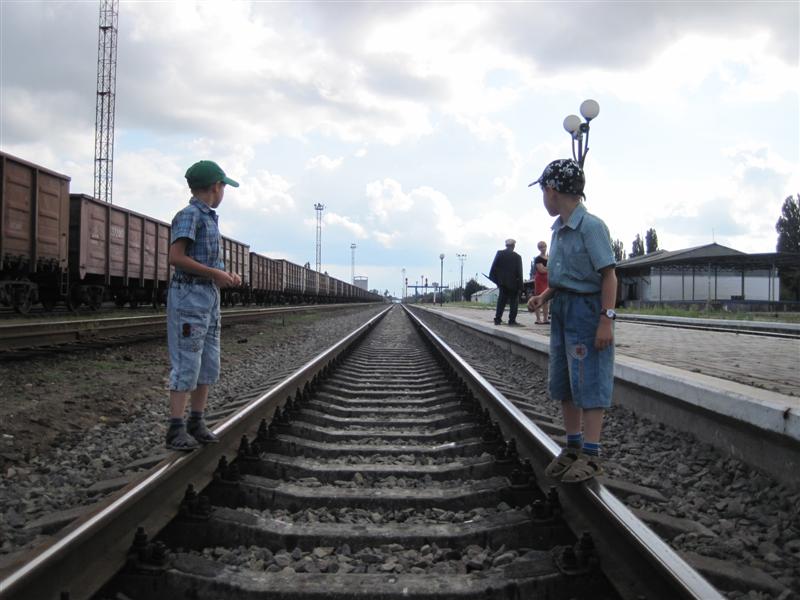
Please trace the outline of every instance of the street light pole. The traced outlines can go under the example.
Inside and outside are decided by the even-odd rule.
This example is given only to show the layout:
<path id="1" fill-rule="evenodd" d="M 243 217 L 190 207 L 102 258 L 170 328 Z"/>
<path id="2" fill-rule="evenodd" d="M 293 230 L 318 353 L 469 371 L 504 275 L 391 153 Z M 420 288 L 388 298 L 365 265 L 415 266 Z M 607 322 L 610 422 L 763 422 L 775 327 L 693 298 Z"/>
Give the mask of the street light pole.
<path id="1" fill-rule="evenodd" d="M 578 115 L 570 115 L 565 118 L 563 124 L 564 129 L 572 136 L 572 149 L 573 157 L 579 164 L 582 168 L 589 149 L 588 144 L 590 125 L 590 121 L 598 116 L 599 112 L 599 105 L 595 100 L 587 99 L 580 105 L 580 111 L 585 120 L 583 123 Z"/>
<path id="2" fill-rule="evenodd" d="M 355 251 L 357 247 L 356 243 L 351 243 L 350 247 L 351 249 L 351 284 L 355 284 L 354 266 L 355 262 Z"/>
<path id="3" fill-rule="evenodd" d="M 443 283 L 443 261 L 445 257 L 444 253 L 439 254 L 440 262 L 440 267 L 441 265 L 440 274 L 439 290 L 440 298 L 440 305 L 443 305 L 443 287 L 442 289 Z"/>
<path id="4" fill-rule="evenodd" d="M 457 254 L 457 257 L 460 262 L 460 300 L 463 301 L 465 296 L 464 292 L 463 275 L 464 262 L 467 256 L 466 254 Z"/>

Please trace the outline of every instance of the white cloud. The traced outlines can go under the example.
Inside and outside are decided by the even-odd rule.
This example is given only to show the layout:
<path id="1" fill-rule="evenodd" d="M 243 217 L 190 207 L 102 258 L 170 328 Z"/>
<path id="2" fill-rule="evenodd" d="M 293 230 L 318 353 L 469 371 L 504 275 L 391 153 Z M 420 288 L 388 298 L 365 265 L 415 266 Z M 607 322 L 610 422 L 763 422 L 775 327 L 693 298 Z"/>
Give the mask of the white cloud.
<path id="1" fill-rule="evenodd" d="M 240 188 L 236 189 L 235 194 L 231 194 L 238 205 L 248 209 L 256 208 L 265 213 L 281 213 L 289 211 L 295 207 L 295 201 L 290 191 L 294 185 L 281 176 L 265 170 L 257 170 L 253 175 L 245 178 Z"/>
<path id="2" fill-rule="evenodd" d="M 333 159 L 325 155 L 317 155 L 307 161 L 305 169 L 309 170 L 320 169 L 328 171 L 333 171 L 339 168 L 342 164 L 344 160 L 344 157 L 340 157 Z"/>
<path id="3" fill-rule="evenodd" d="M 374 181 L 367 184 L 366 189 L 366 194 L 369 208 L 371 213 L 378 221 L 383 223 L 387 222 L 394 212 L 407 212 L 412 209 L 414 202 L 412 198 L 408 195 L 403 193 L 400 183 L 391 178 L 387 178 L 381 181 Z"/>
<path id="4" fill-rule="evenodd" d="M 368 237 L 367 233 L 364 227 L 345 216 L 343 216 L 333 212 L 327 212 L 323 218 L 324 223 L 329 226 L 338 226 L 343 228 L 359 239 L 364 239 Z"/>

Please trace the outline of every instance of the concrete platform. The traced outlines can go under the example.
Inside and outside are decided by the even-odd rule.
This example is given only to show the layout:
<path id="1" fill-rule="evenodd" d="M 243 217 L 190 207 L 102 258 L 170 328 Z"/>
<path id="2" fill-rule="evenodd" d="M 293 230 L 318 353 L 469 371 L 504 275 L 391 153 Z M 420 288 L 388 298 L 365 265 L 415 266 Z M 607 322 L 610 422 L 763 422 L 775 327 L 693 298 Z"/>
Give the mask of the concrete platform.
<path id="1" fill-rule="evenodd" d="M 800 466 L 800 340 L 656 327 L 635 323 L 616 323 L 615 401 L 658 416 L 669 409 L 677 407 L 684 412 L 679 426 L 732 455 L 752 463 L 752 455 L 774 462 L 766 470 L 784 480 L 797 479 L 787 474 Z M 545 366 L 549 345 L 549 326 L 534 324 L 534 315 L 520 310 L 518 320 L 524 327 L 497 326 L 493 324 L 493 310 L 426 306 L 425 310 L 468 326 L 494 338 L 519 344 L 540 357 L 539 363 Z M 691 422 L 704 411 L 726 416 L 727 424 L 710 427 L 708 421 Z M 758 436 L 733 435 L 742 423 L 764 434 L 759 441 Z M 781 447 L 789 453 L 778 452 Z"/>

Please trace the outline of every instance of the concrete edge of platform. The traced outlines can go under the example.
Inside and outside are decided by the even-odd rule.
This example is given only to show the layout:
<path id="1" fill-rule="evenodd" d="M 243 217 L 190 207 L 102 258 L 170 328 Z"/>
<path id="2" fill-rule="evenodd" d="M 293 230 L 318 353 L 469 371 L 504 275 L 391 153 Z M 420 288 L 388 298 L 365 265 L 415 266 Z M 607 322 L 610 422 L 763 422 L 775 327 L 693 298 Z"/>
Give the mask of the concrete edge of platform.
<path id="1" fill-rule="evenodd" d="M 800 399 L 790 396 L 642 360 L 617 354 L 615 361 L 615 379 L 623 383 L 638 386 L 701 409 L 708 410 L 800 443 Z M 545 355 L 549 353 L 549 339 L 532 332 L 526 334 L 506 328 L 499 328 L 441 310 L 419 307 L 427 311 L 490 335 L 516 343 L 534 351 Z"/>

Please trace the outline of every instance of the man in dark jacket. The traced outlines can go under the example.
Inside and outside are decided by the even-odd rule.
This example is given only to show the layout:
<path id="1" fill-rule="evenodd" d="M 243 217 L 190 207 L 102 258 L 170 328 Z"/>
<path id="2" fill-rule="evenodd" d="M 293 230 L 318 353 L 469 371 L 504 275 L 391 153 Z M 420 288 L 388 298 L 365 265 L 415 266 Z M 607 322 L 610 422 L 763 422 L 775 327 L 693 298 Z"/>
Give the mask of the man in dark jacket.
<path id="1" fill-rule="evenodd" d="M 498 286 L 498 296 L 494 324 L 499 326 L 502 322 L 502 317 L 506 304 L 509 303 L 509 325 L 519 325 L 516 321 L 520 291 L 523 285 L 522 261 L 520 255 L 514 252 L 516 241 L 508 238 L 505 242 L 506 249 L 497 252 L 490 270 L 489 279 Z"/>

